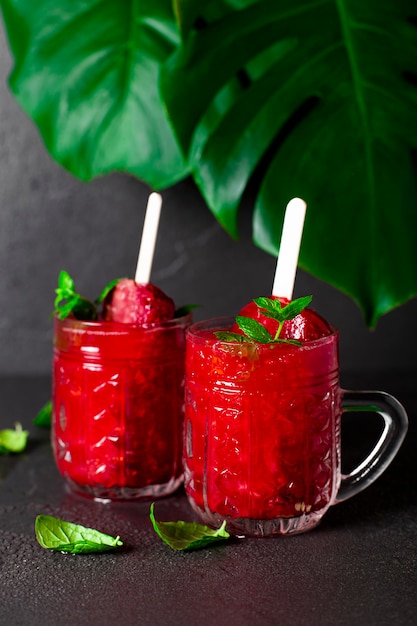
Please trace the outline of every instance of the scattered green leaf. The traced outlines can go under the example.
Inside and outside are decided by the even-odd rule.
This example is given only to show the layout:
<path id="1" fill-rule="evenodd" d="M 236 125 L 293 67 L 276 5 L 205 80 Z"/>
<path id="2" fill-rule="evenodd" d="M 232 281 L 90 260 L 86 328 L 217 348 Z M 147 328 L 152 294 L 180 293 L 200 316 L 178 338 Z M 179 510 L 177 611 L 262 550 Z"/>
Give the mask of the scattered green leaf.
<path id="1" fill-rule="evenodd" d="M 124 544 L 119 537 L 113 537 L 91 528 L 86 527 L 46 515 L 37 515 L 35 522 L 35 531 L 36 537 L 40 545 L 44 548 L 64 552 L 69 552 L 75 554 L 100 552 L 112 550 Z"/>
<path id="2" fill-rule="evenodd" d="M 181 521 L 173 522 L 159 522 L 155 519 L 154 512 L 154 503 L 152 503 L 150 509 L 150 517 L 154 530 L 161 539 L 174 550 L 190 550 L 202 548 L 212 543 L 228 539 L 231 535 L 225 530 L 226 522 L 225 520 L 222 525 L 219 529 L 213 529 L 201 524 Z"/>
<path id="3" fill-rule="evenodd" d="M 52 402 L 50 399 L 40 410 L 37 414 L 33 420 L 33 424 L 38 427 L 43 428 L 49 428 L 52 423 Z"/>
<path id="4" fill-rule="evenodd" d="M 23 430 L 21 424 L 17 422 L 15 425 L 15 429 L 8 429 L 0 430 L 0 453 L 4 454 L 13 453 L 20 453 L 25 449 L 29 432 L 25 430 Z"/>

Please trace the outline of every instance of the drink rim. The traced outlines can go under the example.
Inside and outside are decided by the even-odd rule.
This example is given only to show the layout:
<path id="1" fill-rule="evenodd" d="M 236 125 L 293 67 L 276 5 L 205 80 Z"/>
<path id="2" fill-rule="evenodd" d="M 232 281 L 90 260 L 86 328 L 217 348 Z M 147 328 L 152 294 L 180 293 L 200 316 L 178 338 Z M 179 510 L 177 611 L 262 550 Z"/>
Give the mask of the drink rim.
<path id="1" fill-rule="evenodd" d="M 193 341 L 197 341 L 201 343 L 216 343 L 220 342 L 227 345 L 236 346 L 236 341 L 221 340 L 215 337 L 208 337 L 201 332 L 220 330 L 229 330 L 235 322 L 236 316 L 218 316 L 195 322 L 190 325 L 186 331 L 186 337 L 190 337 Z M 339 335 L 338 329 L 334 325 L 329 324 L 332 332 L 322 337 L 312 340 L 302 341 L 302 346 L 292 346 L 297 349 L 301 349 L 305 347 L 311 347 L 328 343 L 338 339 Z M 261 346 L 281 345 L 279 343 L 273 344 L 263 344 L 254 340 L 244 343 L 251 343 Z M 290 346 L 293 344 L 283 344 L 284 345 Z"/>
<path id="2" fill-rule="evenodd" d="M 145 330 L 166 329 L 184 326 L 192 322 L 192 313 L 190 312 L 180 317 L 175 317 L 169 320 L 162 322 L 158 322 L 143 324 L 129 324 L 120 322 L 116 322 L 104 320 L 79 320 L 72 317 L 68 317 L 60 320 L 56 314 L 54 316 L 54 322 L 62 327 L 66 326 L 75 330 L 81 331 L 83 330 L 105 334 L 106 332 L 123 333 L 131 331 Z"/>

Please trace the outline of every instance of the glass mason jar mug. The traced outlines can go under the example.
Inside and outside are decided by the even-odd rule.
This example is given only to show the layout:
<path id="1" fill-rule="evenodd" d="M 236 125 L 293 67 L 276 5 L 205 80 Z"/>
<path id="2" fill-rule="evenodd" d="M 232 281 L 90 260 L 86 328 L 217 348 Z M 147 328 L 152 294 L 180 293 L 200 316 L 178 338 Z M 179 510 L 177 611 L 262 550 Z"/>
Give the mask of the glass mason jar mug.
<path id="1" fill-rule="evenodd" d="M 230 342 L 217 339 L 213 331 L 231 329 L 235 318 L 219 318 L 196 323 L 187 331 L 186 382 L 186 398 L 184 444 L 185 489 L 192 506 L 207 525 L 218 526 L 226 519 L 228 532 L 248 536 L 266 536 L 302 532 L 316 526 L 330 506 L 354 495 L 372 483 L 385 469 L 395 456 L 406 434 L 408 422 L 404 409 L 396 399 L 384 392 L 348 391 L 340 389 L 339 374 L 338 335 L 336 330 L 324 338 L 305 342 L 301 347 L 287 343 L 267 344 Z M 348 475 L 341 475 L 341 414 L 351 410 L 373 411 L 384 419 L 385 427 L 378 442 L 367 458 Z"/>
<path id="2" fill-rule="evenodd" d="M 154 498 L 172 493 L 182 482 L 182 439 L 184 400 L 185 330 L 192 318 L 188 315 L 162 324 L 139 326 L 108 322 L 89 322 L 72 319 L 54 320 L 53 401 L 52 445 L 58 470 L 73 490 L 93 498 L 109 500 Z"/>

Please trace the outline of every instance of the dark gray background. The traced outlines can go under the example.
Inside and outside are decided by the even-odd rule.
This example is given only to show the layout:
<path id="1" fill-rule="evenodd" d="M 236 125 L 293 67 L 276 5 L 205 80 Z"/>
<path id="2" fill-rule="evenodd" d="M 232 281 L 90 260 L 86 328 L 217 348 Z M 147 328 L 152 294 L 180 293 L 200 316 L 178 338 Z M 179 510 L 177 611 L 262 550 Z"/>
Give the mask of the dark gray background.
<path id="1" fill-rule="evenodd" d="M 21 110 L 9 92 L 6 80 L 11 67 L 11 61 L 0 19 L 0 374 L 49 373 L 51 356 L 51 312 L 59 269 L 66 269 L 74 278 L 79 291 L 94 298 L 110 279 L 134 273 L 145 207 L 149 190 L 146 185 L 126 175 L 115 174 L 85 184 L 72 177 L 49 157 L 33 124 Z M 254 297 L 270 293 L 276 260 L 255 247 L 250 238 L 251 202 L 247 199 L 241 211 L 241 239 L 236 243 L 225 234 L 205 205 L 191 181 L 186 181 L 163 193 L 164 202 L 152 281 L 174 298 L 177 304 L 198 303 L 204 306 L 195 314 L 198 318 L 237 313 L 241 306 Z M 303 272 L 298 272 L 295 296 L 314 294 L 314 307 L 339 328 L 341 335 L 341 353 L 342 369 L 348 371 L 406 369 L 414 365 L 415 332 L 414 328 L 417 318 L 417 300 L 413 300 L 382 318 L 375 331 L 368 331 L 357 305 L 340 292 Z"/>

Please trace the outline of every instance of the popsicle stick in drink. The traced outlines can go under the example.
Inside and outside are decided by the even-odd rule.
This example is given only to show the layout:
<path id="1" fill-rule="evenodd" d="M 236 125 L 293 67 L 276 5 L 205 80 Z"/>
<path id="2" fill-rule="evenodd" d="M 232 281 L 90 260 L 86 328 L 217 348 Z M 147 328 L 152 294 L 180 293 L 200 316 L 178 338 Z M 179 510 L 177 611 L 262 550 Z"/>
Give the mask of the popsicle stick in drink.
<path id="1" fill-rule="evenodd" d="M 182 437 L 184 394 L 185 331 L 191 320 L 190 315 L 175 316 L 175 302 L 149 281 L 151 271 L 162 200 L 159 194 L 151 194 L 147 207 L 135 279 L 113 280 L 94 303 L 103 304 L 102 312 L 97 314 L 94 321 L 76 319 L 74 315 L 55 320 L 54 381 L 54 421 L 53 438 L 56 462 L 61 473 L 75 490 L 97 498 L 110 499 L 126 499 L 156 497 L 172 493 L 182 481 Z"/>
<path id="2" fill-rule="evenodd" d="M 285 299 L 290 301 L 292 298 L 297 267 L 307 205 L 304 200 L 297 198 L 293 198 L 287 205 L 285 213 L 281 240 L 272 291 L 272 296 Z"/>
<path id="3" fill-rule="evenodd" d="M 233 531 L 249 534 L 266 534 L 301 528 L 301 517 L 318 518 L 330 503 L 337 489 L 333 460 L 338 456 L 339 436 L 336 425 L 340 409 L 337 397 L 337 344 L 332 327 L 312 309 L 305 308 L 311 298 L 292 299 L 306 205 L 301 199 L 293 199 L 287 207 L 272 295 L 257 298 L 243 308 L 233 323 L 216 320 L 198 324 L 191 328 L 187 338 L 186 376 L 187 384 L 186 432 L 190 433 L 185 450 L 185 486 L 190 501 L 206 522 L 217 525 L 225 518 Z"/>
<path id="4" fill-rule="evenodd" d="M 121 279 L 116 285 L 104 302 L 104 320 L 132 324 L 140 324 L 160 323 L 174 318 L 175 308 L 174 301 L 156 286 L 150 283 L 150 279 L 162 204 L 162 195 L 152 192 L 149 197 L 145 217 L 134 280 L 127 278 Z"/>
<path id="5" fill-rule="evenodd" d="M 304 224 L 307 205 L 303 199 L 293 198 L 287 205 L 285 213 L 280 245 L 271 295 L 269 299 L 278 300 L 283 308 L 289 304 L 292 299 Z M 285 320 L 280 330 L 276 319 L 269 317 L 265 308 L 259 306 L 260 298 L 256 298 L 242 308 L 239 315 L 253 319 L 262 324 L 274 338 L 279 330 L 279 338 L 284 339 L 291 339 L 299 341 L 313 340 L 329 334 L 329 324 L 312 309 L 305 308 L 297 315 L 291 319 Z"/>

